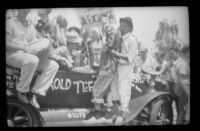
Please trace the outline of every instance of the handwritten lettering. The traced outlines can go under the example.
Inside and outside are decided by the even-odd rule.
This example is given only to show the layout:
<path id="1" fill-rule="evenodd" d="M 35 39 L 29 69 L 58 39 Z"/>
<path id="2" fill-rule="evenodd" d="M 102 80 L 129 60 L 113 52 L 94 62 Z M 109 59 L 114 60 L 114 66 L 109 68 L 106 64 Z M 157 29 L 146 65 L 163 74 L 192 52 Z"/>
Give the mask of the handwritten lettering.
<path id="1" fill-rule="evenodd" d="M 59 79 L 60 78 L 55 78 L 51 86 L 51 88 L 54 92 L 54 90 L 60 90 L 58 89 L 66 91 L 70 89 L 71 87 L 71 83 L 70 79 L 65 79 L 65 83 L 63 78 Z"/>
<path id="2" fill-rule="evenodd" d="M 92 90 L 92 84 L 95 82 L 91 81 L 74 81 L 73 84 L 75 84 L 77 88 L 77 94 L 81 94 L 80 93 L 81 90 L 81 93 L 85 93 L 93 91 Z"/>
<path id="3" fill-rule="evenodd" d="M 83 93 L 87 93 L 92 91 L 93 86 L 94 82 L 92 81 L 82 81 L 82 80 L 70 82 L 72 81 L 69 79 L 65 79 L 65 80 L 62 78 L 55 78 L 51 86 L 52 91 L 57 90 L 62 90 L 66 91 L 70 89 L 72 86 L 75 87 L 77 95 L 78 94 Z"/>
<path id="4" fill-rule="evenodd" d="M 71 119 L 76 118 L 85 118 L 86 117 L 85 113 L 79 112 L 70 112 L 72 113 L 68 113 L 66 114 L 67 118 Z"/>

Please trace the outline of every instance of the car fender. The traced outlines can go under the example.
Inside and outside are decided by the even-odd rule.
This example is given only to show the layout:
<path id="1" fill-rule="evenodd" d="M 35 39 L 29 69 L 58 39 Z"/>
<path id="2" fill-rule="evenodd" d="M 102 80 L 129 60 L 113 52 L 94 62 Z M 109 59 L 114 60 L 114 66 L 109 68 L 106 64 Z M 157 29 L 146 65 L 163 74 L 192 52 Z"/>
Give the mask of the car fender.
<path id="1" fill-rule="evenodd" d="M 129 113 L 126 113 L 124 117 L 125 117 L 124 124 L 135 118 L 141 111 L 144 107 L 152 101 L 158 98 L 159 97 L 168 96 L 170 99 L 171 95 L 171 94 L 167 92 L 153 91 L 155 92 L 150 92 L 145 95 L 142 96 L 131 100 L 129 104 Z"/>

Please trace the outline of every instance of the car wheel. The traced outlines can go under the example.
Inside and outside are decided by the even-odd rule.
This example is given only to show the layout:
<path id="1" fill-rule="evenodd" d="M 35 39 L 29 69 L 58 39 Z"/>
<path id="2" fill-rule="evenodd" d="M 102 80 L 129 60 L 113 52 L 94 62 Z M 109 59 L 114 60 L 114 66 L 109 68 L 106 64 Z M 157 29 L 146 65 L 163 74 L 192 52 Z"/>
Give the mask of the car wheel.
<path id="1" fill-rule="evenodd" d="M 160 99 L 162 100 L 159 100 L 154 103 L 153 104 L 153 105 L 150 117 L 150 124 L 153 125 L 169 125 L 173 123 L 173 111 L 171 102 L 167 101 Z"/>
<path id="2" fill-rule="evenodd" d="M 36 113 L 31 106 L 31 105 L 23 103 L 17 99 L 9 98 L 7 100 L 7 123 L 9 127 L 35 127 L 42 126 L 42 122 L 41 120 Z"/>

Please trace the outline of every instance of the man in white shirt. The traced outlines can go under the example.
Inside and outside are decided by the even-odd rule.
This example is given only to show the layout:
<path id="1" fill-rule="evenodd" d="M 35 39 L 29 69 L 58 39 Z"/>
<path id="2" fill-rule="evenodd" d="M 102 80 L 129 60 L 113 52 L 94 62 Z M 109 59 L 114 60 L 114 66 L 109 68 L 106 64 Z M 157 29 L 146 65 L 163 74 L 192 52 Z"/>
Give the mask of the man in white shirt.
<path id="1" fill-rule="evenodd" d="M 133 72 L 134 61 L 136 58 L 138 54 L 138 48 L 137 43 L 135 39 L 131 33 L 133 29 L 133 25 L 132 20 L 130 17 L 120 18 L 120 29 L 122 37 L 122 47 L 120 52 L 118 52 L 114 50 L 112 50 L 112 55 L 119 59 L 117 72 L 118 78 L 118 83 L 116 88 L 112 88 L 112 90 L 116 90 L 111 92 L 113 92 L 112 95 L 113 100 L 115 100 L 119 99 L 121 104 L 121 110 L 123 115 L 125 112 L 129 112 L 128 106 L 130 101 L 131 95 L 131 75 Z"/>
<path id="2" fill-rule="evenodd" d="M 16 88 L 18 92 L 18 98 L 22 100 L 26 103 L 30 102 L 29 101 L 26 94 L 30 91 L 30 84 L 33 77 L 35 70 L 40 71 L 42 72 L 40 76 L 36 81 L 35 84 L 31 90 L 32 93 L 39 95 L 45 96 L 47 91 L 52 83 L 53 79 L 56 74 L 59 67 L 57 63 L 55 61 L 47 59 L 48 58 L 50 41 L 49 40 L 45 38 L 39 39 L 34 40 L 26 38 L 32 36 L 28 34 L 27 20 L 25 19 L 30 10 L 23 9 L 19 10 L 18 9 L 18 14 L 17 14 L 11 18 L 6 21 L 6 64 L 10 65 L 17 68 L 20 68 L 21 70 L 19 83 L 18 83 Z M 31 101 L 31 104 L 37 108 L 39 108 L 40 107 L 35 96 Z M 46 50 L 42 51 L 42 46 Z M 39 48 L 39 51 L 37 51 L 37 48 Z M 39 55 L 39 52 L 41 52 L 41 55 Z M 28 41 L 31 40 L 33 41 Z"/>
<path id="3" fill-rule="evenodd" d="M 175 88 L 175 93 L 178 97 L 178 119 L 177 123 L 180 124 L 182 124 L 182 122 L 184 119 L 186 123 L 188 123 L 190 119 L 190 75 L 189 58 L 189 47 L 183 47 L 182 52 L 181 52 L 179 57 L 175 62 L 174 64 L 176 76 L 176 80 L 177 86 Z M 187 96 L 187 100 L 185 103 L 184 100 L 186 98 L 184 98 L 181 96 L 184 92 Z M 184 105 L 185 107 L 185 111 L 184 110 Z M 185 116 L 184 115 L 184 111 L 185 113 Z"/>

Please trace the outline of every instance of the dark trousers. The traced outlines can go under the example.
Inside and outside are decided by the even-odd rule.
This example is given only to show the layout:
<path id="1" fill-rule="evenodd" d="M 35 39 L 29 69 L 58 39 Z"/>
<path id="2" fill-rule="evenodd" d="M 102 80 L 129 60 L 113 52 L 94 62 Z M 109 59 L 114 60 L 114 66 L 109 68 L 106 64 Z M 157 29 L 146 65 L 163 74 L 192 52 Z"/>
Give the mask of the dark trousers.
<path id="1" fill-rule="evenodd" d="M 186 93 L 183 89 L 180 84 L 175 84 L 174 92 L 177 109 L 177 124 L 183 124 L 185 113 L 185 106 L 188 100 L 188 97 Z"/>

